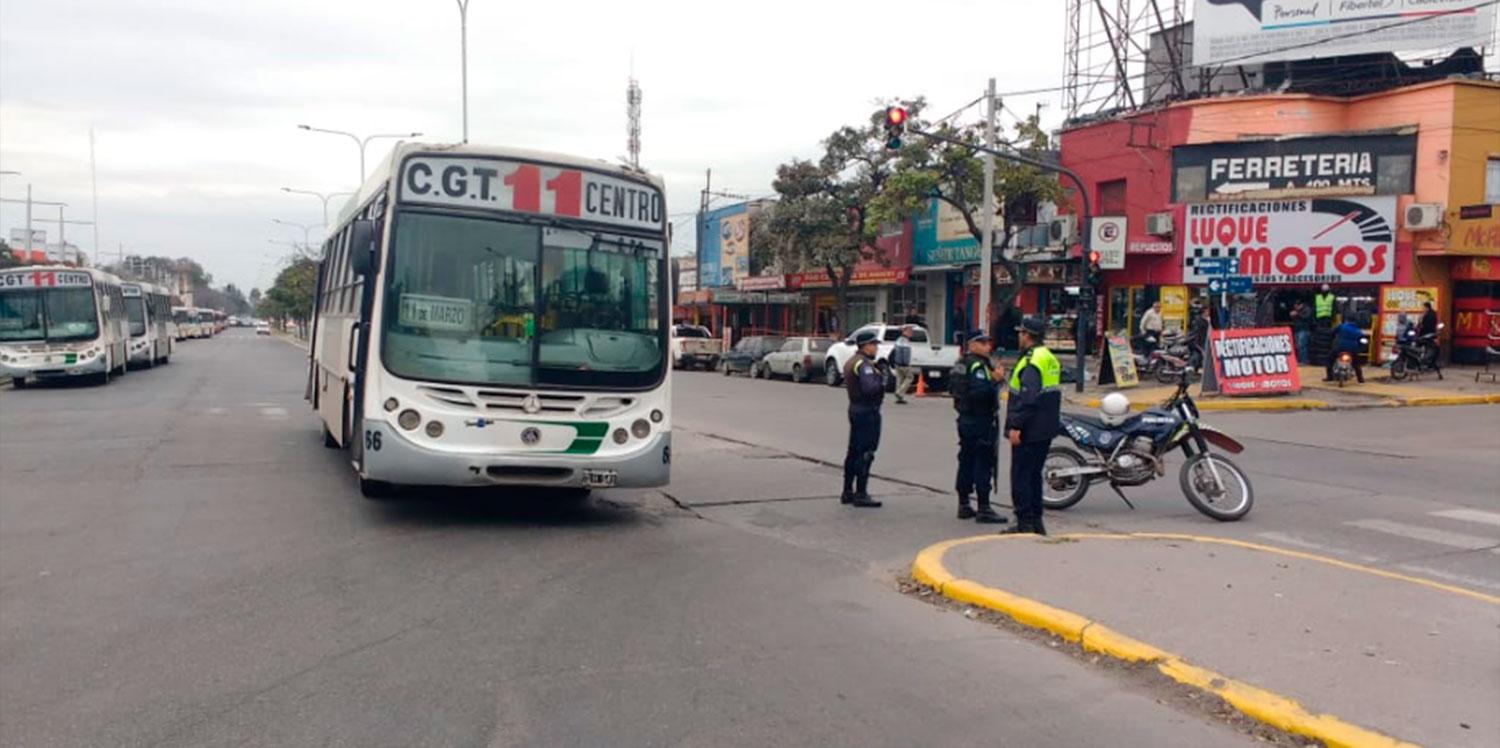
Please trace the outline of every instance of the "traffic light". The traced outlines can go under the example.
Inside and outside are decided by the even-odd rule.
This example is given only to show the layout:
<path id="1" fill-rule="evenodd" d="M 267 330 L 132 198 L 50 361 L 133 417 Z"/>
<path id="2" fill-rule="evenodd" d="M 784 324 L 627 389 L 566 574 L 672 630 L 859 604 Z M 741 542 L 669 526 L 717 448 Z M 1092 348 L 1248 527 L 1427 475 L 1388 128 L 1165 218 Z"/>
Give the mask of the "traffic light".
<path id="1" fill-rule="evenodd" d="M 887 108 L 885 115 L 885 126 L 887 138 L 886 144 L 888 149 L 895 150 L 901 148 L 903 136 L 905 135 L 908 117 L 908 112 L 904 107 L 892 106 Z"/>
<path id="2" fill-rule="evenodd" d="M 1098 288 L 1102 283 L 1102 270 L 1100 264 L 1101 254 L 1097 251 L 1089 251 L 1087 259 L 1085 281 L 1088 286 Z"/>

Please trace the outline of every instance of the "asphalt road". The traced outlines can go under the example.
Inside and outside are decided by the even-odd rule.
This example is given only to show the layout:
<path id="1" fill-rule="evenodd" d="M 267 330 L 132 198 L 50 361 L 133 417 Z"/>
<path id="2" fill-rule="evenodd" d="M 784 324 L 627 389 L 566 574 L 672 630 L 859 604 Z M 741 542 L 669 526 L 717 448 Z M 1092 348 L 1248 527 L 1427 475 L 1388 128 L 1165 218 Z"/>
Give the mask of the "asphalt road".
<path id="1" fill-rule="evenodd" d="M 389 505 L 362 500 L 342 454 L 323 449 L 317 423 L 302 401 L 302 352 L 284 342 L 238 332 L 185 345 L 170 366 L 132 374 L 103 388 L 52 387 L 0 393 L 0 745 L 146 745 L 1236 745 L 1255 741 L 1197 712 L 1180 710 L 1130 679 L 896 593 L 893 580 L 924 544 L 976 530 L 950 517 L 951 408 L 941 400 L 891 410 L 877 471 L 886 509 L 856 512 L 837 505 L 837 471 L 817 462 L 842 456 L 842 394 L 828 388 L 687 374 L 677 376 L 674 482 L 666 491 L 617 491 L 575 508 L 542 494 L 428 491 Z M 1108 496 L 1092 496 L 1058 523 L 1062 529 L 1090 524 L 1285 538 L 1485 585 L 1500 585 L 1492 551 L 1450 544 L 1498 534 L 1480 519 L 1495 511 L 1496 410 L 1427 409 L 1343 414 L 1214 417 L 1224 428 L 1250 436 L 1259 503 L 1247 521 L 1222 527 L 1196 515 L 1166 482 L 1141 494 L 1135 513 Z M 1445 531 L 1418 538 L 1360 519 Z M 1319 434 L 1341 434 L 1336 448 L 1319 447 Z"/>

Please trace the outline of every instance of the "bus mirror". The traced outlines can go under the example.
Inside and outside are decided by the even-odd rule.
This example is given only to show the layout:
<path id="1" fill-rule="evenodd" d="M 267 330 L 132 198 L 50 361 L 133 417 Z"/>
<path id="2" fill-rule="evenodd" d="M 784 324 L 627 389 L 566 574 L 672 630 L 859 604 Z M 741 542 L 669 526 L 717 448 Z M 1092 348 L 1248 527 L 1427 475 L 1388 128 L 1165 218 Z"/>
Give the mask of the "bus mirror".
<path id="1" fill-rule="evenodd" d="M 350 268 L 355 275 L 363 276 L 373 271 L 376 230 L 376 222 L 368 219 L 355 220 L 352 229 L 350 239 Z"/>

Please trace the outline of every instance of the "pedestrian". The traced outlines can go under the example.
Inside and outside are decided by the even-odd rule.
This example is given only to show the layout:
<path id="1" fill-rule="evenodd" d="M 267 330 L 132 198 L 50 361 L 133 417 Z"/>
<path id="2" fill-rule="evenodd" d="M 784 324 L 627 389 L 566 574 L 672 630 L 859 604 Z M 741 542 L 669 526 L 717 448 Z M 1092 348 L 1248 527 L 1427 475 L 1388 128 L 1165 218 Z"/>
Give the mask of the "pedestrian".
<path id="1" fill-rule="evenodd" d="M 1314 321 L 1312 309 L 1303 301 L 1299 299 L 1295 302 L 1291 312 L 1290 322 L 1294 335 L 1294 344 L 1297 360 L 1300 365 L 1306 365 L 1310 363 L 1310 352 L 1311 334 Z"/>
<path id="2" fill-rule="evenodd" d="M 965 339 L 966 354 L 956 366 L 950 378 L 954 406 L 958 413 L 957 420 L 959 447 L 956 486 L 958 498 L 957 518 L 961 520 L 974 519 L 979 523 L 990 524 L 1004 523 L 1008 520 L 991 507 L 992 481 L 997 464 L 999 385 L 991 361 L 993 342 L 991 336 L 982 330 L 973 330 Z M 971 504 L 971 498 L 977 498 L 978 511 Z"/>
<path id="3" fill-rule="evenodd" d="M 1413 324 L 1405 312 L 1399 312 L 1395 322 L 1396 332 L 1395 339 L 1398 341 L 1404 341 L 1409 331 L 1413 330 Z"/>
<path id="4" fill-rule="evenodd" d="M 1196 300 L 1191 307 L 1191 317 L 1186 335 L 1186 341 L 1189 351 L 1189 364 L 1195 369 L 1201 370 L 1207 360 L 1206 355 L 1209 333 L 1211 327 L 1210 318 L 1212 313 L 1209 305 Z"/>
<path id="5" fill-rule="evenodd" d="M 899 337 L 897 338 L 889 355 L 889 364 L 893 368 L 896 380 L 895 389 L 895 403 L 900 404 L 906 404 L 904 395 L 917 378 L 917 371 L 911 364 L 912 349 L 910 344 L 913 331 L 912 325 L 906 325 L 901 328 Z"/>
<path id="6" fill-rule="evenodd" d="M 1139 333 L 1145 340 L 1145 351 L 1148 355 L 1158 347 L 1164 330 L 1163 320 L 1160 311 L 1160 302 L 1153 302 L 1149 308 L 1143 313 L 1139 323 Z"/>
<path id="7" fill-rule="evenodd" d="M 1328 329 L 1333 327 L 1333 317 L 1336 298 L 1329 285 L 1324 282 L 1319 293 L 1314 296 L 1315 318 L 1318 329 Z"/>
<path id="8" fill-rule="evenodd" d="M 844 464 L 841 503 L 858 507 L 880 507 L 883 503 L 870 498 L 868 494 L 870 471 L 879 444 L 881 428 L 881 408 L 884 392 L 884 376 L 875 363 L 879 339 L 874 330 L 861 330 L 855 338 L 856 352 L 845 365 L 844 378 L 849 402 L 848 409 L 849 433 Z"/>
<path id="9" fill-rule="evenodd" d="M 1423 304 L 1423 312 L 1418 325 L 1418 336 L 1435 335 L 1438 331 L 1439 318 L 1431 301 L 1425 301 Z"/>
<path id="10" fill-rule="evenodd" d="M 1013 504 L 1017 517 L 1017 525 L 1002 532 L 1046 534 L 1042 518 L 1042 472 L 1050 442 L 1059 432 L 1061 399 L 1060 381 L 1061 367 L 1054 354 L 1042 344 L 1047 326 L 1041 318 L 1032 316 L 1024 318 L 1018 330 L 1022 353 L 1010 376 L 1005 431 L 1012 448 L 1010 478 Z"/>

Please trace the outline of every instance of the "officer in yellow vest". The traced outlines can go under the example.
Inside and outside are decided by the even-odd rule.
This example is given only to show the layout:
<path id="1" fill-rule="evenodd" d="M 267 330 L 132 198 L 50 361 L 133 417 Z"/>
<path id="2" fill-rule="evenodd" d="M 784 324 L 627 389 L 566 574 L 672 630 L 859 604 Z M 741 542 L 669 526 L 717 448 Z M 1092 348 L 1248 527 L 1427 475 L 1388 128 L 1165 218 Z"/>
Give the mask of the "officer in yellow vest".
<path id="1" fill-rule="evenodd" d="M 1327 329 L 1333 327 L 1333 318 L 1336 298 L 1329 285 L 1325 283 L 1321 287 L 1320 292 L 1314 296 L 1314 304 L 1315 318 L 1319 329 Z"/>
<path id="2" fill-rule="evenodd" d="M 1022 353 L 1010 376 L 1008 387 L 1005 433 L 1012 447 L 1010 478 L 1012 499 L 1018 523 L 1002 532 L 1046 534 L 1042 518 L 1042 471 L 1051 441 L 1059 433 L 1061 399 L 1060 379 L 1061 368 L 1057 358 L 1042 344 L 1045 334 L 1045 322 L 1039 317 L 1028 315 L 1017 329 Z"/>

